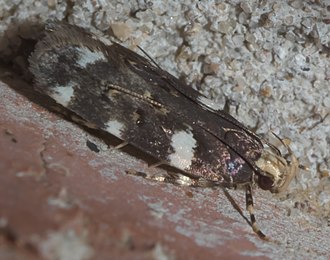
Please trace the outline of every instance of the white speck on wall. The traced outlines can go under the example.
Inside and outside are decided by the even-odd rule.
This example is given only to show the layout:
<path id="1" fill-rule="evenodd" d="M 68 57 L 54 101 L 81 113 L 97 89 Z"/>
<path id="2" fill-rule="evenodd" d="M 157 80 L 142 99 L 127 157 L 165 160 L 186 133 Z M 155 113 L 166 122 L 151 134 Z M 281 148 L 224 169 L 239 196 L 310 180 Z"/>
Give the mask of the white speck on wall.
<path id="1" fill-rule="evenodd" d="M 79 235 L 73 229 L 69 229 L 64 231 L 50 233 L 41 243 L 40 250 L 41 256 L 46 259 L 56 259 L 79 260 L 83 260 L 92 259 L 94 252 L 92 247 L 88 243 L 83 235 Z"/>
<path id="2" fill-rule="evenodd" d="M 120 122 L 117 120 L 111 120 L 105 125 L 107 126 L 106 131 L 107 131 L 116 137 L 121 138 L 122 138 L 122 131 L 124 128 L 124 124 Z"/>
<path id="3" fill-rule="evenodd" d="M 67 85 L 63 86 L 58 85 L 53 89 L 53 93 L 51 93 L 51 97 L 58 103 L 64 106 L 68 106 L 74 94 L 74 90 L 73 86 L 74 86 L 73 82 L 69 82 Z"/>
<path id="4" fill-rule="evenodd" d="M 84 47 L 80 47 L 79 49 L 80 55 L 79 59 L 75 62 L 81 67 L 85 69 L 88 64 L 93 64 L 98 61 L 107 61 L 106 57 L 104 55 L 101 51 L 97 51 L 97 50 L 92 51 L 89 49 Z"/>
<path id="5" fill-rule="evenodd" d="M 211 109 L 216 110 L 214 111 L 221 110 L 223 109 L 223 106 L 217 103 L 216 103 L 209 99 L 205 97 L 201 96 L 199 96 L 198 99 L 199 102 Z"/>
<path id="6" fill-rule="evenodd" d="M 195 149 L 197 143 L 195 138 L 194 138 L 192 133 L 188 130 L 189 131 L 181 131 L 174 133 L 174 134 L 171 139 L 171 145 L 175 152 L 169 155 L 170 164 L 175 167 L 182 170 L 188 169 L 190 167 L 192 160 L 194 156 L 194 147 Z"/>

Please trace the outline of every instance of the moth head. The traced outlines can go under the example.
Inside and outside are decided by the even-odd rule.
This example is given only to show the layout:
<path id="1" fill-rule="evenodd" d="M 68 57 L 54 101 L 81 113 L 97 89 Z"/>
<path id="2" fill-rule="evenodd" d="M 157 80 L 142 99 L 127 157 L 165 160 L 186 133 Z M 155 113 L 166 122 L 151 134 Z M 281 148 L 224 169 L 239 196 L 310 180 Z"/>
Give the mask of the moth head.
<path id="1" fill-rule="evenodd" d="M 296 175 L 300 166 L 298 161 L 288 144 L 285 140 L 279 139 L 286 149 L 287 153 L 288 160 L 282 156 L 280 152 L 276 147 L 272 145 L 268 145 L 265 147 L 261 156 L 256 162 L 256 165 L 261 171 L 257 178 L 257 183 L 260 188 L 271 191 L 273 193 L 279 193 L 286 190 L 291 181 Z"/>

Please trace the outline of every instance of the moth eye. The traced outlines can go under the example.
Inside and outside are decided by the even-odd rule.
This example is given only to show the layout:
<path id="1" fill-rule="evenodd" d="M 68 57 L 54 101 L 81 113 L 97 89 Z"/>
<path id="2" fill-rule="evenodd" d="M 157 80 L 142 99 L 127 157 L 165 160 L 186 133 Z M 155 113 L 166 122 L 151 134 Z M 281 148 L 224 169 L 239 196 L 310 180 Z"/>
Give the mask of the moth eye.
<path id="1" fill-rule="evenodd" d="M 258 185 L 261 189 L 266 190 L 270 190 L 273 186 L 274 181 L 269 177 L 265 176 L 258 176 Z"/>

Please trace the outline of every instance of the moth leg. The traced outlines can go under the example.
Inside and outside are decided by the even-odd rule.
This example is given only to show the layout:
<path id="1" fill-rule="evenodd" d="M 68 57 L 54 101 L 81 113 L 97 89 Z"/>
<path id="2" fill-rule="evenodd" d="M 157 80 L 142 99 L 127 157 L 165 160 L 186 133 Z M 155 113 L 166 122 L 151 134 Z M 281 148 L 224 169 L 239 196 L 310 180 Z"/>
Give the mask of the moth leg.
<path id="1" fill-rule="evenodd" d="M 128 174 L 141 177 L 148 179 L 148 177 L 146 173 L 138 171 L 132 170 L 134 169 L 130 169 L 126 171 L 126 174 Z"/>
<path id="2" fill-rule="evenodd" d="M 147 174 L 143 172 L 132 170 L 134 169 L 131 169 L 126 171 L 127 174 L 138 176 L 153 181 L 170 183 L 175 184 L 177 184 L 177 180 L 175 176 L 174 175 L 169 173 L 163 174 Z"/>
<path id="3" fill-rule="evenodd" d="M 167 171 L 166 174 L 149 175 L 143 172 L 141 172 L 133 170 L 129 170 L 125 173 L 129 174 L 142 177 L 149 180 L 160 182 L 170 183 L 175 185 L 184 186 L 202 187 L 203 188 L 217 186 L 214 182 L 203 179 L 204 178 L 196 179 L 190 178 L 190 177 L 177 172 L 173 172 Z M 153 165 L 152 167 L 157 167 Z"/>
<path id="4" fill-rule="evenodd" d="M 189 186 L 201 188 L 211 188 L 217 186 L 217 183 L 213 182 L 214 181 L 207 180 L 203 178 L 192 178 L 183 174 L 179 173 L 168 172 L 170 182 L 176 185 L 185 186 Z"/>
<path id="5" fill-rule="evenodd" d="M 246 188 L 246 207 L 249 212 L 251 221 L 251 225 L 253 230 L 261 239 L 269 241 L 267 240 L 269 240 L 267 236 L 261 231 L 256 222 L 256 219 L 254 214 L 253 199 L 252 193 L 252 189 L 250 185 L 249 184 Z"/>
<path id="6" fill-rule="evenodd" d="M 193 180 L 195 181 L 193 185 L 192 186 L 196 187 L 205 188 L 209 188 L 218 187 L 219 185 L 218 183 L 208 180 L 207 180 L 203 178 L 198 178 L 200 179 Z"/>
<path id="7" fill-rule="evenodd" d="M 235 200 L 230 194 L 226 188 L 222 187 L 221 187 L 223 191 L 225 196 L 226 196 L 228 200 L 236 211 L 240 214 L 243 219 L 252 227 L 252 225 L 250 221 L 244 214 L 237 202 Z"/>
<path id="8" fill-rule="evenodd" d="M 127 144 L 128 146 L 128 142 L 123 141 L 123 142 L 119 144 L 116 146 L 115 145 L 115 149 L 120 149 L 126 146 Z"/>

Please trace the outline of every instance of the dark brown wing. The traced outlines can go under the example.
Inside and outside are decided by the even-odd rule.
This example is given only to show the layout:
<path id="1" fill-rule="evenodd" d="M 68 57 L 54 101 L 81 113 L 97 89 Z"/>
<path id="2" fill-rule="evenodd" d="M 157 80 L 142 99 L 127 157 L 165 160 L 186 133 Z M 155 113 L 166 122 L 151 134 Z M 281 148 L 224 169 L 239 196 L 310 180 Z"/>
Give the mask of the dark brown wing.
<path id="1" fill-rule="evenodd" d="M 152 65 L 148 60 L 133 52 L 117 44 L 107 46 L 80 28 L 73 26 L 60 24 L 58 27 L 54 26 L 38 44 L 30 60 L 32 72 L 35 76 L 39 91 L 45 93 L 98 128 L 108 132 L 140 149 L 161 161 L 186 172 L 187 174 L 208 179 L 213 181 L 243 183 L 251 181 L 254 162 L 261 156 L 262 144 L 258 137 L 252 133 L 236 120 L 221 110 L 215 111 L 205 98 L 197 92 L 166 72 Z"/>

